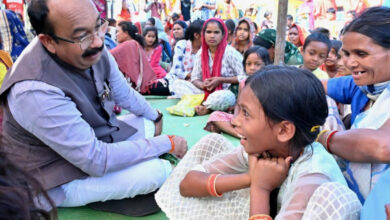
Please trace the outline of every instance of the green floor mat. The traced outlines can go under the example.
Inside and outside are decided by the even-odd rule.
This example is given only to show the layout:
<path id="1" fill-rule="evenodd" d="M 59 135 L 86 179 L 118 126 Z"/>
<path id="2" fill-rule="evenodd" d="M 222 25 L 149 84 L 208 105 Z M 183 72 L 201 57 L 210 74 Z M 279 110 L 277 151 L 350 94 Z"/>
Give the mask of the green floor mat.
<path id="1" fill-rule="evenodd" d="M 165 99 L 168 97 L 166 96 L 161 96 L 151 95 L 147 95 L 149 96 L 144 96 L 147 100 L 154 99 Z"/>
<path id="2" fill-rule="evenodd" d="M 96 211 L 84 206 L 85 207 L 69 208 L 59 208 L 58 210 L 59 216 L 59 220 L 166 220 L 168 219 L 163 212 L 159 212 L 155 214 L 143 217 L 129 217 L 122 215 L 113 213 L 98 211 Z"/>
<path id="3" fill-rule="evenodd" d="M 167 107 L 177 104 L 178 99 L 166 99 L 165 97 L 157 96 L 148 96 L 147 99 L 152 106 L 160 110 L 164 114 L 163 121 L 163 134 L 178 135 L 185 137 L 188 142 L 189 149 L 201 138 L 209 133 L 203 129 L 207 122 L 209 115 L 203 116 L 189 117 L 171 116 L 166 110 Z M 76 208 L 58 208 L 59 220 L 87 220 L 91 219 L 96 220 L 166 220 L 167 218 L 163 212 L 159 212 L 153 215 L 142 217 L 128 217 L 112 213 L 97 211 L 91 209 L 87 207 L 80 207 Z M 234 145 L 238 145 L 239 140 L 229 135 L 225 135 Z"/>
<path id="4" fill-rule="evenodd" d="M 167 107 L 171 106 L 176 104 L 178 100 L 176 99 L 167 99 L 163 100 L 159 99 L 147 99 L 155 109 L 156 108 L 163 112 L 164 116 L 163 127 L 163 134 L 171 134 L 178 135 L 182 136 L 186 138 L 188 142 L 188 146 L 191 148 L 198 140 L 209 133 L 209 132 L 203 129 L 207 122 L 209 115 L 202 116 L 188 117 L 174 116 L 169 114 L 166 110 Z M 229 135 L 223 135 L 226 137 L 236 145 L 239 143 L 239 140 Z"/>

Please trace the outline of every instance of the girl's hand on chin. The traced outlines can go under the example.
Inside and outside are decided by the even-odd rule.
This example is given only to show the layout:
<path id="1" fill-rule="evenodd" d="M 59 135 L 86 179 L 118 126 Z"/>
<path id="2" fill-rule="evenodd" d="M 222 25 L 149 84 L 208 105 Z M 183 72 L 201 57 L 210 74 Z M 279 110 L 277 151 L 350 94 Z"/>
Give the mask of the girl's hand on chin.
<path id="1" fill-rule="evenodd" d="M 270 192 L 274 189 L 280 186 L 286 178 L 288 174 L 289 169 L 292 158 L 291 156 L 284 158 L 279 157 L 277 158 L 259 158 L 253 155 L 249 155 L 249 173 L 251 180 L 251 188 L 254 187 L 257 189 L 266 191 Z"/>

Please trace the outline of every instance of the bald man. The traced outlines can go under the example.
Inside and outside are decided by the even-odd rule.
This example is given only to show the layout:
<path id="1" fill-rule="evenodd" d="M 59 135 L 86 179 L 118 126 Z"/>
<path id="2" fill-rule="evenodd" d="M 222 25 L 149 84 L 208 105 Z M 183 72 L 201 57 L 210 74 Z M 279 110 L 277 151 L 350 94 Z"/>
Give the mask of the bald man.
<path id="1" fill-rule="evenodd" d="M 152 192 L 159 188 L 171 172 L 172 168 L 169 162 L 157 158 L 168 151 L 181 158 L 187 152 L 187 144 L 183 137 L 162 135 L 162 114 L 150 106 L 143 97 L 129 86 L 120 71 L 114 59 L 104 47 L 103 39 L 107 28 L 107 23 L 100 16 L 91 0 L 31 0 L 28 10 L 30 21 L 38 36 L 29 45 L 7 75 L 0 91 L 0 97 L 4 106 L 4 130 L 3 134 L 6 144 L 1 147 L 16 163 L 26 168 L 43 186 L 58 206 L 68 207 L 79 206 L 98 201 L 123 199 Z M 115 103 L 132 113 L 118 120 L 113 112 Z"/>

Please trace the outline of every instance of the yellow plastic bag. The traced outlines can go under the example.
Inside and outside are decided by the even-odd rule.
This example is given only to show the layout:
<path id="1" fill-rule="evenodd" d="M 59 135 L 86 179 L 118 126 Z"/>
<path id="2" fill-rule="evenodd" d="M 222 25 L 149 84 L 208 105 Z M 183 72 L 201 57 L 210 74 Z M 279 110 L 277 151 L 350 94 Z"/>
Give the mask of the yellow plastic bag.
<path id="1" fill-rule="evenodd" d="M 175 115 L 187 117 L 193 117 L 195 114 L 195 107 L 201 104 L 204 98 L 204 94 L 197 94 L 195 95 L 183 95 L 180 101 L 175 105 L 167 108 L 167 110 L 170 114 Z"/>

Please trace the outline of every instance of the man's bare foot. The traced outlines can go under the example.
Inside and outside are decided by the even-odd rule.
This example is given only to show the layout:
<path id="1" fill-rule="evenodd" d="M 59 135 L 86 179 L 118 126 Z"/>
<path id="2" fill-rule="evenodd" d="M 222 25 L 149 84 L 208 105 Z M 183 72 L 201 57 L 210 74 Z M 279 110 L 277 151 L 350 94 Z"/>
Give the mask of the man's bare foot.
<path id="1" fill-rule="evenodd" d="M 196 106 L 195 109 L 196 114 L 201 116 L 204 115 L 209 114 L 211 112 L 206 106 L 200 105 L 198 106 Z"/>

